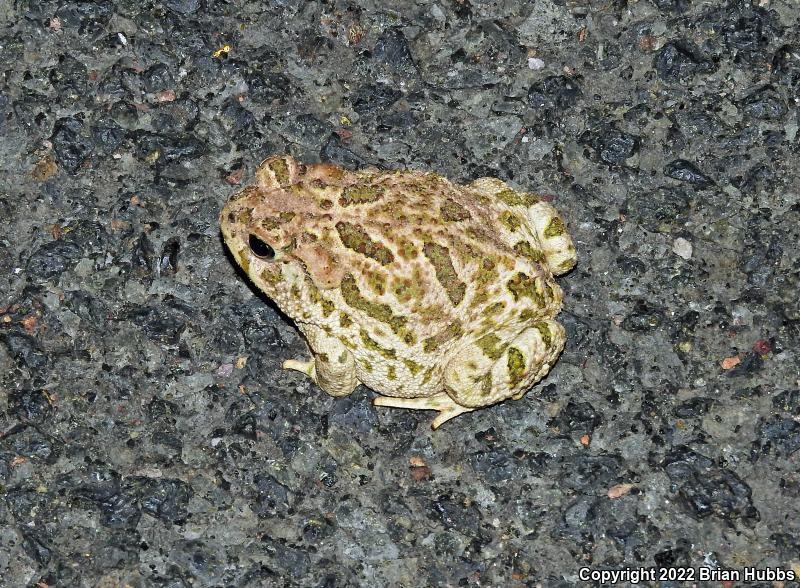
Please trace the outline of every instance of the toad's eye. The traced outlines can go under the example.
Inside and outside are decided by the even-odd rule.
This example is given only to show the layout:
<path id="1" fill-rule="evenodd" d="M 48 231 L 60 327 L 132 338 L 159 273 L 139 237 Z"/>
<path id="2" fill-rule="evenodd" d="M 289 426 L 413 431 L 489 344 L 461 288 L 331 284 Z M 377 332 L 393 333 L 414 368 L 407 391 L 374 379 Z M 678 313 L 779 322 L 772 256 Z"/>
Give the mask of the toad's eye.
<path id="1" fill-rule="evenodd" d="M 268 244 L 255 235 L 250 234 L 248 243 L 250 248 L 254 255 L 260 259 L 270 261 L 275 258 L 275 250 Z"/>

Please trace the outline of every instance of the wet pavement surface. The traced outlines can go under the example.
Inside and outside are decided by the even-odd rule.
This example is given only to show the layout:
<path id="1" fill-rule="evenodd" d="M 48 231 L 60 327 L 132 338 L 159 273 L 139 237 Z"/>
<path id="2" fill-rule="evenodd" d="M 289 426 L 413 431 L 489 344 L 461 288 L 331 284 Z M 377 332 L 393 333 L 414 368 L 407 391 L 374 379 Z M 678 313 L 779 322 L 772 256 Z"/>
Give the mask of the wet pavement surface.
<path id="1" fill-rule="evenodd" d="M 800 11 L 792 0 L 698 2 L 692 0 L 352 2 L 166 0 L 162 2 L 18 2 L 0 4 L 0 541 L 0 586 L 250 587 L 255 586 L 587 586 L 580 568 L 767 569 L 800 572 L 800 388 L 800 170 Z M 576 242 L 580 264 L 563 279 L 567 348 L 550 375 L 523 399 L 464 415 L 432 433 L 429 413 L 374 408 L 364 387 L 346 399 L 333 399 L 280 363 L 307 353 L 297 330 L 246 282 L 223 248 L 216 219 L 221 206 L 264 157 L 278 152 L 343 166 L 430 169 L 462 183 L 486 175 L 551 195 Z M 687 586 L 670 578 L 645 585 Z"/>

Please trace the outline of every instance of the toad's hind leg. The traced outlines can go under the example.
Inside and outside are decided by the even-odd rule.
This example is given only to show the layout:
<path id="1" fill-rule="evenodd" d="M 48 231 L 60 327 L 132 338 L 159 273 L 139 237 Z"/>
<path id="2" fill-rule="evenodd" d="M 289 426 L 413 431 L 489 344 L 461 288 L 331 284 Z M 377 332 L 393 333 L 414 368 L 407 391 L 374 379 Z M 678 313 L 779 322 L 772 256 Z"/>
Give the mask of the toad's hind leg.
<path id="1" fill-rule="evenodd" d="M 313 355 L 313 360 L 286 360 L 283 364 L 283 369 L 290 369 L 302 372 L 312 379 L 322 390 L 332 396 L 345 396 L 350 394 L 359 383 L 356 376 L 354 357 L 350 352 L 339 340 L 329 336 L 321 328 L 305 324 L 301 328 L 306 337 Z"/>
<path id="2" fill-rule="evenodd" d="M 380 396 L 374 399 L 373 404 L 377 406 L 423 410 L 434 410 L 439 411 L 439 415 L 432 421 L 431 425 L 434 430 L 438 428 L 443 423 L 461 414 L 475 410 L 459 404 L 443 392 L 429 397 L 409 398 L 401 398 L 385 396 Z"/>
<path id="3" fill-rule="evenodd" d="M 539 194 L 516 191 L 499 179 L 484 177 L 471 182 L 470 187 L 484 194 L 493 196 L 502 203 L 497 221 L 500 236 L 506 242 L 520 252 L 535 256 L 541 254 L 554 275 L 564 274 L 575 266 L 577 259 L 575 247 L 563 221 L 556 209 Z M 523 214 L 528 220 L 524 223 L 515 218 L 513 214 L 509 217 L 509 212 Z"/>
<path id="4" fill-rule="evenodd" d="M 509 342 L 504 342 L 496 335 L 490 334 L 462 348 L 450 360 L 444 370 L 444 380 L 447 393 L 457 404 L 473 408 L 487 406 L 510 398 L 520 399 L 532 385 L 547 374 L 563 348 L 565 337 L 564 328 L 558 323 L 549 319 L 543 319 L 533 324 Z"/>
<path id="5" fill-rule="evenodd" d="M 558 275 L 564 274 L 573 268 L 577 262 L 577 254 L 571 237 L 567 231 L 564 221 L 554 207 L 546 202 L 542 201 L 531 205 L 527 209 L 527 215 L 541 246 L 549 267 L 553 274 Z"/>

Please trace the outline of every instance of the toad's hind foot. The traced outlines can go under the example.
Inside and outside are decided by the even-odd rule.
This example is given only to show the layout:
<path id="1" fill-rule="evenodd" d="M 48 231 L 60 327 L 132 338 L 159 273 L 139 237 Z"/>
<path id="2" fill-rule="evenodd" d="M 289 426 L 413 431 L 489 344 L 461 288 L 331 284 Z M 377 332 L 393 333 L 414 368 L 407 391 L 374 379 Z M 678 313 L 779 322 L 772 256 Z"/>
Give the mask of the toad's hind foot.
<path id="1" fill-rule="evenodd" d="M 434 410 L 439 411 L 439 415 L 431 423 L 432 429 L 436 429 L 445 422 L 464 413 L 474 410 L 474 408 L 463 406 L 457 403 L 453 400 L 445 393 L 440 393 L 430 397 L 410 398 L 401 398 L 385 396 L 379 396 L 373 400 L 373 404 L 377 406 L 423 410 Z"/>

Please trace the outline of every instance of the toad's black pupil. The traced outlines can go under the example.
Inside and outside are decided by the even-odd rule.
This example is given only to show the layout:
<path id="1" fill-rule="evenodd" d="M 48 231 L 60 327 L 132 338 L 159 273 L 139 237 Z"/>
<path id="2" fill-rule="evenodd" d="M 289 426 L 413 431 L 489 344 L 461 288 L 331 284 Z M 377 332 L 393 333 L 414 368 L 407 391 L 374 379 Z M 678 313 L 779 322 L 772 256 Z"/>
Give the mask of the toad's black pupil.
<path id="1" fill-rule="evenodd" d="M 249 247 L 255 256 L 262 259 L 271 260 L 275 258 L 275 252 L 273 248 L 258 237 L 250 233 L 249 238 Z"/>

